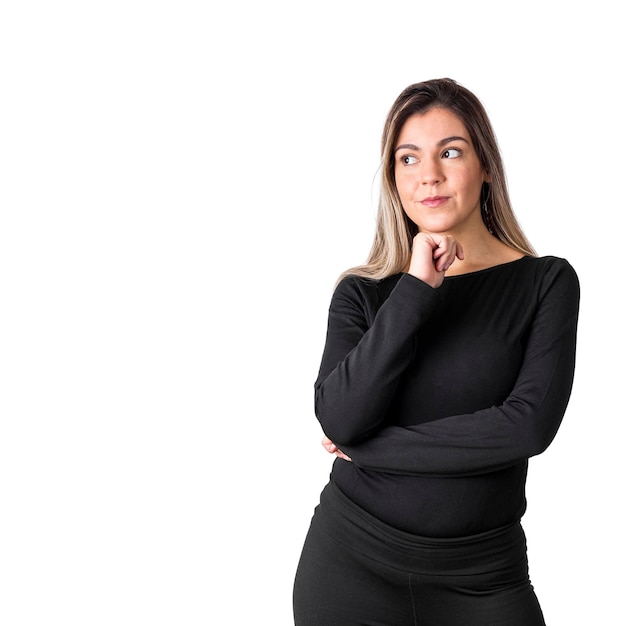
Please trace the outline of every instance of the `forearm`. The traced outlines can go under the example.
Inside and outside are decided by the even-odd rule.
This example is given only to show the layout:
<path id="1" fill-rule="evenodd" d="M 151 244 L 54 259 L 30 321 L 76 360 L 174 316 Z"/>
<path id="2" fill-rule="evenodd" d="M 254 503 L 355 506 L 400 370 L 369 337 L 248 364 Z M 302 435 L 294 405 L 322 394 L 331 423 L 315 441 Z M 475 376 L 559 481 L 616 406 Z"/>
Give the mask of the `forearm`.
<path id="1" fill-rule="evenodd" d="M 342 446 L 342 451 L 360 467 L 371 470 L 410 475 L 467 475 L 485 473 L 515 464 L 543 452 L 549 445 L 555 436 L 563 417 L 565 406 L 555 408 L 551 411 L 538 410 L 536 419 L 530 415 L 534 410 L 527 407 L 515 407 L 516 401 L 508 401 L 505 405 L 488 409 L 471 414 L 454 416 L 415 426 L 403 427 L 388 427 L 381 430 L 368 440 L 354 446 Z"/>

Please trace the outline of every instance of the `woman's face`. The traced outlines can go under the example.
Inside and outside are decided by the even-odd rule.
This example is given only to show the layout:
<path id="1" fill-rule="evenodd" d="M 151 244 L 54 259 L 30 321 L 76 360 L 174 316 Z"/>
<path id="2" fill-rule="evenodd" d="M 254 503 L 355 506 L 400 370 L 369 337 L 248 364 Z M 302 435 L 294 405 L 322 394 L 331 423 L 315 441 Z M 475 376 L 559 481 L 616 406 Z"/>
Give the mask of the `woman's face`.
<path id="1" fill-rule="evenodd" d="M 423 114 L 414 115 L 407 120 L 401 130 L 395 147 L 394 160 L 395 183 L 405 212 L 421 231 L 454 233 L 458 235 L 472 228 L 483 226 L 480 210 L 480 195 L 483 182 L 489 181 L 480 163 L 464 124 L 457 115 L 446 109 L 434 108 Z"/>

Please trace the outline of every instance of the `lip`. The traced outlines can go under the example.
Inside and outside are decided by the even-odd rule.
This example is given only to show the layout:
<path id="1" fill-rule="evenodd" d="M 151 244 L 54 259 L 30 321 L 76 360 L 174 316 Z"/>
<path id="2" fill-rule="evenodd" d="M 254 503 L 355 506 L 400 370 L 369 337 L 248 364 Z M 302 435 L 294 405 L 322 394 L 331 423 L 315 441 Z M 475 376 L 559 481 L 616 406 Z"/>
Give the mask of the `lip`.
<path id="1" fill-rule="evenodd" d="M 432 197 L 427 197 L 421 200 L 420 203 L 425 206 L 432 208 L 438 207 L 444 204 L 450 198 L 447 196 L 430 196 Z"/>

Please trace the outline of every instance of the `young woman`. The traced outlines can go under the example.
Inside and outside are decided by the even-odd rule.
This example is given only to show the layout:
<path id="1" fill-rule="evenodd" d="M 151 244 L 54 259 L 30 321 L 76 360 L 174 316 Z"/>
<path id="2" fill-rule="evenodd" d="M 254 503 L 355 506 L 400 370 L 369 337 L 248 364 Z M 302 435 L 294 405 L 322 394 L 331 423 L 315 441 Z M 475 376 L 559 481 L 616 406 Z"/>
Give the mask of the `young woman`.
<path id="1" fill-rule="evenodd" d="M 520 520 L 525 510 L 525 486 L 528 458 L 543 452 L 554 438 L 567 406 L 573 380 L 579 295 L 578 277 L 566 260 L 550 256 L 538 257 L 524 235 L 511 208 L 501 157 L 487 113 L 475 95 L 451 79 L 438 79 L 409 86 L 398 97 L 388 114 L 382 138 L 382 179 L 376 235 L 367 263 L 343 273 L 331 300 L 326 343 L 315 389 L 315 410 L 324 433 L 323 443 L 336 457 L 328 485 L 323 490 L 304 545 L 294 584 L 294 616 L 297 625 L 539 626 L 545 623 L 528 575 L 525 539 Z"/>

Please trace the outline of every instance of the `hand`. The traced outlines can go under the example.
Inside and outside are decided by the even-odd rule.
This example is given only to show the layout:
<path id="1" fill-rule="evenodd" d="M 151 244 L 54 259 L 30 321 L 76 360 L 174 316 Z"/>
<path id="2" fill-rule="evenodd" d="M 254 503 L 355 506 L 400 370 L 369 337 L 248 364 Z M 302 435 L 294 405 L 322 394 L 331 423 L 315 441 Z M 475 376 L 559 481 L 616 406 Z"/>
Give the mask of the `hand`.
<path id="1" fill-rule="evenodd" d="M 322 445 L 329 453 L 334 454 L 339 458 L 348 461 L 352 461 L 352 459 L 342 452 L 328 437 L 324 436 L 322 440 Z"/>
<path id="2" fill-rule="evenodd" d="M 462 246 L 450 235 L 434 233 L 419 232 L 413 239 L 412 255 L 408 272 L 434 288 L 438 288 L 442 284 L 445 274 L 456 258 L 462 260 L 464 256 Z"/>

